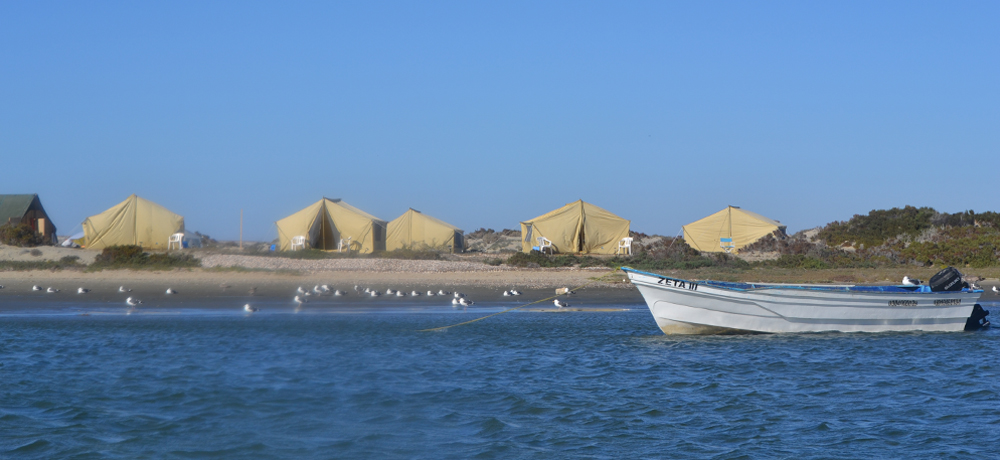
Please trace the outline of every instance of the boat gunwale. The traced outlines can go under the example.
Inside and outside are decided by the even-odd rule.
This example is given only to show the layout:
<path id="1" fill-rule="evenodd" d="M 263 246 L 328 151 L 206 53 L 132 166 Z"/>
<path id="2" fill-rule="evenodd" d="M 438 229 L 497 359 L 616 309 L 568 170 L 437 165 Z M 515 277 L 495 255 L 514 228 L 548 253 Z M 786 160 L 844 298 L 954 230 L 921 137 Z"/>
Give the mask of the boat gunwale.
<path id="1" fill-rule="evenodd" d="M 683 283 L 695 283 L 717 289 L 739 292 L 752 292 L 768 290 L 793 290 L 827 292 L 860 293 L 875 294 L 908 295 L 916 294 L 923 295 L 933 294 L 946 295 L 984 293 L 983 290 L 964 289 L 960 291 L 933 291 L 923 292 L 916 290 L 911 290 L 909 286 L 897 285 L 871 286 L 871 288 L 883 287 L 900 289 L 903 291 L 894 291 L 874 289 L 870 290 L 864 289 L 854 290 L 850 288 L 868 286 L 846 285 L 833 285 L 829 286 L 784 284 L 729 282 L 712 280 L 691 280 L 671 277 L 664 275 L 639 270 L 625 266 L 619 268 L 624 271 Z M 721 283 L 748 285 L 752 287 L 747 289 L 731 286 L 721 285 Z"/>

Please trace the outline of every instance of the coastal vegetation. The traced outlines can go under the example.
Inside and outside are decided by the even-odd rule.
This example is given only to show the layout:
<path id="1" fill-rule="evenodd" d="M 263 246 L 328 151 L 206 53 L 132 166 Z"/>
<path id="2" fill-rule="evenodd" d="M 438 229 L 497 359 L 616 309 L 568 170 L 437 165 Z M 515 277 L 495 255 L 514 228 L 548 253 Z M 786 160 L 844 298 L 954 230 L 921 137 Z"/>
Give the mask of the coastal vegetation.
<path id="1" fill-rule="evenodd" d="M 153 253 L 145 252 L 142 247 L 135 245 L 123 245 L 119 246 L 111 246 L 103 249 L 101 254 L 97 255 L 94 262 L 88 267 L 93 270 L 116 269 L 171 270 L 177 268 L 193 268 L 202 266 L 200 261 L 190 254 L 164 253 Z"/>
<path id="2" fill-rule="evenodd" d="M 51 239 L 47 239 L 38 234 L 27 224 L 5 224 L 0 226 L 0 243 L 10 246 L 23 247 L 33 247 L 51 243 Z"/>
<path id="3" fill-rule="evenodd" d="M 790 236 L 779 231 L 767 236 L 731 255 L 723 253 L 700 253 L 686 244 L 682 238 L 662 237 L 633 232 L 633 256 L 603 257 L 532 253 L 514 253 L 501 262 L 518 267 L 584 267 L 603 266 L 612 268 L 624 265 L 643 270 L 693 270 L 705 268 L 729 270 L 791 269 L 806 270 L 831 269 L 884 269 L 898 267 L 939 267 L 950 266 L 974 268 L 1000 267 L 1000 213 L 968 211 L 954 214 L 942 213 L 931 208 L 906 206 L 887 210 L 874 210 L 865 215 L 856 215 L 847 221 L 833 222 L 824 227 L 800 232 Z M 487 263 L 499 265 L 498 259 L 487 259 Z"/>

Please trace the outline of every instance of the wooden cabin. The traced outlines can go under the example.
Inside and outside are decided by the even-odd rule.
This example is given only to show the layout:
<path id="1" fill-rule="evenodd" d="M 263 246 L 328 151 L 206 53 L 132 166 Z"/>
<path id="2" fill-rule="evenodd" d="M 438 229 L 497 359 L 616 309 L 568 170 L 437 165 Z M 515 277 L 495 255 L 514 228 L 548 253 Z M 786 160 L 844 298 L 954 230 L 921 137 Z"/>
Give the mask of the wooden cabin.
<path id="1" fill-rule="evenodd" d="M 13 224 L 11 225 L 28 224 L 37 234 L 56 242 L 56 228 L 45 211 L 37 194 L 13 194 L 11 195 L 0 195 L 0 225 Z"/>

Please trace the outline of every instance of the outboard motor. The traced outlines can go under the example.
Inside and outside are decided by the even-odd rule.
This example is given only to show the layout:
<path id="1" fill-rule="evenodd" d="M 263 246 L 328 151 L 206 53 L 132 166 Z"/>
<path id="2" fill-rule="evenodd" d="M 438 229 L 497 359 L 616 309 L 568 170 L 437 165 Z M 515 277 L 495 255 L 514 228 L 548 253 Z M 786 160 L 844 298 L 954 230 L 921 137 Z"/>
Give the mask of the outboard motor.
<path id="1" fill-rule="evenodd" d="M 958 270 L 953 267 L 949 267 L 940 271 L 929 280 L 928 284 L 932 292 L 951 291 L 959 291 L 969 287 L 968 283 L 962 280 L 963 275 Z"/>
<path id="2" fill-rule="evenodd" d="M 964 330 L 967 331 L 974 331 L 990 327 L 990 322 L 984 318 L 989 315 L 989 311 L 984 310 L 980 304 L 975 304 L 972 314 L 967 320 Z"/>

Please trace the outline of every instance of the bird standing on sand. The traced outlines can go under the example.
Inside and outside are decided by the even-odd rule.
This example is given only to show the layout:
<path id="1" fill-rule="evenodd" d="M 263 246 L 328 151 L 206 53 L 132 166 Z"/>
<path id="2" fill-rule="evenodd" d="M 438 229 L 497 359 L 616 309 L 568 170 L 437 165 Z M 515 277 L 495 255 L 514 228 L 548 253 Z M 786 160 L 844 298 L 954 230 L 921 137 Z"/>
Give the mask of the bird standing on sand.
<path id="1" fill-rule="evenodd" d="M 259 311 L 259 309 L 255 307 L 253 307 L 249 304 L 245 304 L 243 308 L 245 312 L 251 313 Z"/>
<path id="2" fill-rule="evenodd" d="M 462 298 L 459 298 L 459 303 L 463 306 L 470 306 L 474 304 L 474 302 L 464 297 L 460 297 Z"/>
<path id="3" fill-rule="evenodd" d="M 511 295 L 510 291 L 507 291 L 505 290 L 502 295 L 505 296 L 511 296 Z"/>
<path id="4" fill-rule="evenodd" d="M 334 296 L 342 296 L 346 294 L 346 292 L 344 291 L 338 290 L 334 290 L 333 293 Z"/>
<path id="5" fill-rule="evenodd" d="M 556 307 L 561 308 L 565 308 L 570 306 L 569 304 L 564 302 L 559 299 L 554 299 L 553 303 Z"/>
<path id="6" fill-rule="evenodd" d="M 40 286 L 36 285 L 35 284 L 32 288 L 33 291 L 40 291 L 43 289 Z"/>
<path id="7" fill-rule="evenodd" d="M 992 290 L 995 294 L 1000 293 L 1000 289 L 997 288 L 997 286 L 993 286 L 992 289 Z M 0 286 L 1 289 L 3 287 L 1 286 Z"/>
<path id="8" fill-rule="evenodd" d="M 429 290 L 427 292 L 427 296 L 433 296 L 436 295 L 432 292 L 434 291 Z M 0 288 L 2 288 L 1 286 Z"/>
<path id="9" fill-rule="evenodd" d="M 297 295 L 296 295 L 293 300 L 295 302 L 301 305 L 302 304 L 306 302 L 306 299 L 303 298 Z"/>
<path id="10" fill-rule="evenodd" d="M 398 289 L 395 293 L 397 297 L 402 297 L 407 295 L 402 291 Z"/>
<path id="11" fill-rule="evenodd" d="M 514 296 L 518 296 L 521 295 L 521 292 L 517 290 L 513 289 L 509 292 Z"/>
<path id="12" fill-rule="evenodd" d="M 60 291 L 61 290 L 52 287 L 48 287 L 46 291 L 48 293 L 55 293 Z"/>
<path id="13" fill-rule="evenodd" d="M 382 295 L 376 290 L 370 290 L 369 292 L 370 296 L 375 297 Z"/>
<path id="14" fill-rule="evenodd" d="M 85 294 L 91 291 L 89 290 L 91 289 L 85 289 L 87 288 L 79 287 L 77 293 L 80 294 Z"/>
<path id="15" fill-rule="evenodd" d="M 126 304 L 127 304 L 132 307 L 136 307 L 138 305 L 142 303 L 142 301 L 138 299 L 132 297 L 128 297 L 126 300 Z"/>
<path id="16" fill-rule="evenodd" d="M 465 294 L 459 292 L 455 292 L 454 295 L 455 298 L 461 298 L 465 297 Z"/>
<path id="17" fill-rule="evenodd" d="M 452 305 L 460 305 L 460 303 L 458 298 L 453 298 L 452 301 Z"/>
<path id="18" fill-rule="evenodd" d="M 124 286 L 120 286 L 118 292 L 123 293 L 127 292 L 131 292 L 131 289 L 126 289 Z"/>
<path id="19" fill-rule="evenodd" d="M 443 290 L 439 290 L 438 293 L 438 295 L 447 295 L 450 293 Z"/>
<path id="20" fill-rule="evenodd" d="M 413 290 L 410 295 L 413 296 L 419 296 L 422 295 L 418 292 L 414 290 Z"/>
<path id="21" fill-rule="evenodd" d="M 306 291 L 300 286 L 299 286 L 296 291 L 299 294 L 306 294 Z"/>
<path id="22" fill-rule="evenodd" d="M 172 289 L 173 288 L 168 288 L 165 292 L 165 294 L 170 295 L 175 294 L 178 292 Z"/>
<path id="23" fill-rule="evenodd" d="M 909 276 L 904 276 L 902 282 L 903 285 L 918 285 L 922 284 L 921 280 L 912 278 L 907 277 Z"/>

